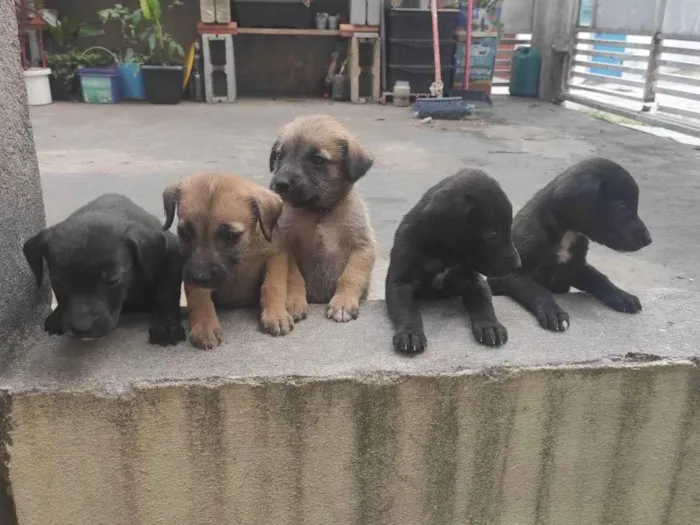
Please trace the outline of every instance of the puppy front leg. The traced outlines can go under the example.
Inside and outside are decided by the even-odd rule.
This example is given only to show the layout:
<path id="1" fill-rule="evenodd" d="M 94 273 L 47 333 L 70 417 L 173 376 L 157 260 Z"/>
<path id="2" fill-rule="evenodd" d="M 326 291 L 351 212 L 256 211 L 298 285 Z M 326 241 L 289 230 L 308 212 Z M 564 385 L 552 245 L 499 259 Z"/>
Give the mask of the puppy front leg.
<path id="1" fill-rule="evenodd" d="M 416 285 L 409 283 L 393 282 L 388 280 L 386 286 L 386 302 L 389 316 L 395 327 L 395 334 L 393 338 L 393 345 L 396 351 L 413 354 L 422 352 L 427 346 L 427 340 L 424 333 L 422 319 L 418 303 L 415 299 Z"/>
<path id="2" fill-rule="evenodd" d="M 365 292 L 368 286 L 372 269 L 376 258 L 376 253 L 374 245 L 370 245 L 351 253 L 345 268 L 337 281 L 335 293 L 328 306 L 327 317 L 333 319 L 337 322 L 347 322 L 358 317 L 359 313 L 359 300 Z"/>
<path id="3" fill-rule="evenodd" d="M 287 300 L 288 272 L 288 255 L 286 251 L 280 251 L 269 259 L 266 265 L 265 277 L 261 290 L 261 324 L 264 331 L 275 336 L 288 334 L 293 328 L 294 319 L 287 309 L 286 304 Z"/>
<path id="4" fill-rule="evenodd" d="M 287 309 L 294 319 L 294 321 L 299 321 L 308 317 L 309 307 L 306 296 L 306 287 L 304 279 L 299 269 L 294 255 L 290 252 L 288 261 L 289 269 L 287 296 Z"/>
<path id="5" fill-rule="evenodd" d="M 489 346 L 498 346 L 506 343 L 508 339 L 507 330 L 497 319 L 493 306 L 491 292 L 485 280 L 475 272 L 472 276 L 462 276 L 462 282 L 460 288 L 462 292 L 462 300 L 470 316 L 473 335 L 479 343 Z"/>
<path id="6" fill-rule="evenodd" d="M 608 306 L 619 312 L 628 313 L 638 313 L 643 309 L 640 300 L 635 296 L 619 288 L 612 283 L 609 278 L 592 266 L 587 263 L 574 278 L 572 282 L 572 285 L 582 291 L 590 293 L 599 300 Z"/>
<path id="7" fill-rule="evenodd" d="M 536 316 L 541 326 L 546 329 L 553 331 L 565 331 L 570 324 L 568 313 L 559 307 L 551 291 L 536 282 L 528 275 L 517 275 L 509 277 L 502 278 L 500 283 L 504 292 Z"/>
<path id="8" fill-rule="evenodd" d="M 180 302 L 183 266 L 178 246 L 176 240 L 167 257 L 167 264 L 157 284 L 156 297 L 156 302 L 149 329 L 149 343 L 163 346 L 174 345 L 185 340 L 186 336 L 181 319 Z"/>
<path id="9" fill-rule="evenodd" d="M 205 349 L 210 349 L 219 345 L 222 340 L 222 332 L 211 295 L 211 290 L 204 289 L 185 284 L 185 291 L 189 315 L 190 335 L 190 341 L 194 347 Z"/>

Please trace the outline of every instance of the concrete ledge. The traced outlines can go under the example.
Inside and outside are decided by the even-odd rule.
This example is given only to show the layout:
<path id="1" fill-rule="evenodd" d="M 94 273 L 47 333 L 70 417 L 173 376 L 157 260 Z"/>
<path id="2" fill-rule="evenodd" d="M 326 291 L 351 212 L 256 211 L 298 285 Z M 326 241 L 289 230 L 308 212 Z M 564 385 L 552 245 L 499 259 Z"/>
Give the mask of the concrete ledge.
<path id="1" fill-rule="evenodd" d="M 550 334 L 534 326 L 535 321 L 506 299 L 496 298 L 497 311 L 512 335 L 508 346 L 494 351 L 474 344 L 460 305 L 433 304 L 424 309 L 430 349 L 415 359 L 393 354 L 384 302 L 369 302 L 356 322 L 339 326 L 323 318 L 321 306 L 287 338 L 275 339 L 257 332 L 254 312 L 225 314 L 226 345 L 209 353 L 183 346 L 166 350 L 145 345 L 143 330 L 122 329 L 112 338 L 91 346 L 42 337 L 27 354 L 14 362 L 0 383 L 11 400 L 5 419 L 10 420 L 9 476 L 20 525 L 287 524 L 553 524 L 688 524 L 696 521 L 700 496 L 700 370 L 698 366 L 700 299 L 697 293 L 672 290 L 651 290 L 640 294 L 646 310 L 638 316 L 618 315 L 579 293 L 560 299 L 571 315 L 573 326 L 568 334 Z"/>

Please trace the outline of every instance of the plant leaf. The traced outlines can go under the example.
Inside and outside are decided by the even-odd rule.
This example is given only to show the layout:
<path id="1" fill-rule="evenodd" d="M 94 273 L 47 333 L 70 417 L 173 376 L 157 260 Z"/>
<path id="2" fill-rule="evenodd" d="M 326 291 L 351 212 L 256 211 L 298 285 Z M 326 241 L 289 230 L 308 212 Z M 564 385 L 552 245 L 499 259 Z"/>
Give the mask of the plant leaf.
<path id="1" fill-rule="evenodd" d="M 148 42 L 149 48 L 151 52 L 152 53 L 156 47 L 156 35 L 151 33 L 148 37 Z"/>
<path id="2" fill-rule="evenodd" d="M 152 21 L 160 20 L 161 16 L 161 8 L 159 0 L 140 0 L 140 7 L 145 18 Z"/>

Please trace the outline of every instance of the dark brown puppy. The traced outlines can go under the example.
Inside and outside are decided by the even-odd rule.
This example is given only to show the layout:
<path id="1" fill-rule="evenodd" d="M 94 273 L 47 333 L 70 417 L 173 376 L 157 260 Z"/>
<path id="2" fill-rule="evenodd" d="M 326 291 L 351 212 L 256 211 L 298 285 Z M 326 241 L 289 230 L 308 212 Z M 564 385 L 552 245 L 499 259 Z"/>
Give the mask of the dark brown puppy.
<path id="1" fill-rule="evenodd" d="M 534 314 L 543 328 L 554 331 L 565 331 L 569 325 L 569 316 L 555 301 L 553 293 L 566 293 L 573 287 L 588 292 L 610 307 L 620 312 L 636 313 L 643 309 L 638 298 L 618 288 L 605 276 L 586 261 L 589 239 L 621 252 L 637 251 L 651 243 L 651 237 L 644 223 L 638 216 L 639 189 L 632 176 L 619 164 L 603 158 L 590 158 L 575 165 L 558 176 L 534 196 L 515 217 L 513 227 L 513 239 L 522 259 L 522 268 L 512 276 L 488 280 L 494 295 L 508 295 Z"/>
<path id="2" fill-rule="evenodd" d="M 290 257 L 288 309 L 296 320 L 306 318 L 308 311 L 308 303 L 328 303 L 327 316 L 338 322 L 348 322 L 359 315 L 359 302 L 367 296 L 370 278 L 376 257 L 377 247 L 366 209 L 353 189 L 354 183 L 364 176 L 373 164 L 373 158 L 341 124 L 326 115 L 310 115 L 297 118 L 282 129 L 271 151 L 269 167 L 273 175 L 270 188 L 282 196 L 285 204 L 278 225 L 294 257 Z"/>
<path id="3" fill-rule="evenodd" d="M 403 219 L 395 235 L 386 283 L 386 301 L 389 315 L 395 327 L 393 342 L 395 350 L 406 353 L 423 352 L 427 343 L 417 299 L 438 299 L 460 296 L 470 316 L 473 335 L 479 343 L 491 346 L 504 344 L 507 340 L 507 329 L 497 321 L 488 286 L 479 274 L 498 275 L 510 273 L 521 264 L 511 239 L 512 206 L 497 182 L 480 170 L 466 169 L 446 178 L 430 189 Z"/>
<path id="4" fill-rule="evenodd" d="M 176 208 L 179 217 L 178 235 L 185 259 L 184 272 L 185 292 L 188 304 L 191 343 L 198 348 L 213 348 L 221 343 L 222 333 L 215 307 L 262 307 L 261 324 L 264 331 L 273 335 L 284 335 L 293 329 L 293 317 L 286 311 L 288 259 L 281 237 L 275 228 L 283 204 L 279 196 L 263 187 L 235 175 L 218 173 L 205 173 L 188 177 L 166 189 L 163 195 L 166 218 L 165 229 L 169 229 L 174 219 Z"/>
<path id="5" fill-rule="evenodd" d="M 182 261 L 177 240 L 171 233 L 162 231 L 159 220 L 122 195 L 106 194 L 86 204 L 63 221 L 40 232 L 25 242 L 23 249 L 25 257 L 36 276 L 38 286 L 43 282 L 43 267 L 46 260 L 51 283 L 58 305 L 45 320 L 44 329 L 50 335 L 70 334 L 79 339 L 97 339 L 105 336 L 117 326 L 122 313 L 150 313 L 152 317 L 149 332 L 149 341 L 154 344 L 166 345 L 175 344 L 185 339 L 179 304 L 182 275 Z"/>

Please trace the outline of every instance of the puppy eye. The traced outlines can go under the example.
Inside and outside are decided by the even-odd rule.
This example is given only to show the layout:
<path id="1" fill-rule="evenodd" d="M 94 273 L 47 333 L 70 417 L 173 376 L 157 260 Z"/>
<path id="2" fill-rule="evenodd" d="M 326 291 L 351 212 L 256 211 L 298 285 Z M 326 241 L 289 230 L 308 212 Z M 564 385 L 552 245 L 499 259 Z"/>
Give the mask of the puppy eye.
<path id="1" fill-rule="evenodd" d="M 500 237 L 499 233 L 496 231 L 490 231 L 485 233 L 483 237 L 485 241 L 486 242 L 490 244 L 498 241 Z"/>
<path id="2" fill-rule="evenodd" d="M 328 162 L 326 158 L 318 154 L 317 154 L 312 157 L 312 164 L 315 166 L 319 167 L 323 166 Z"/>
<path id="3" fill-rule="evenodd" d="M 230 226 L 226 224 L 222 224 L 219 228 L 217 234 L 222 240 L 228 244 L 233 244 L 238 242 L 243 232 L 237 230 L 233 230 Z"/>

